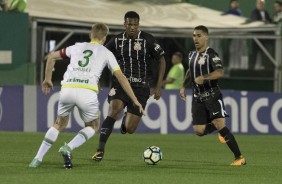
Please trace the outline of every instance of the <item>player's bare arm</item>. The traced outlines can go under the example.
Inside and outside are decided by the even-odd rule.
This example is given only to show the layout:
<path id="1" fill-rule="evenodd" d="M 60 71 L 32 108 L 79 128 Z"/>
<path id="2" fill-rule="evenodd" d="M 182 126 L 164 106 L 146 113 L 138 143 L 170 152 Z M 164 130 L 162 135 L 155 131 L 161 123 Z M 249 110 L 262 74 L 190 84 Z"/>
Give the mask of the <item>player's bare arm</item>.
<path id="1" fill-rule="evenodd" d="M 42 91 L 45 95 L 46 94 L 50 93 L 50 90 L 53 89 L 52 76 L 52 70 L 55 64 L 56 60 L 61 58 L 60 53 L 61 52 L 57 51 L 55 52 L 51 52 L 48 56 L 46 64 L 45 74 L 45 78 L 43 82 L 42 83 Z"/>
<path id="2" fill-rule="evenodd" d="M 174 78 L 169 78 L 165 80 L 163 80 L 162 85 L 163 86 L 167 85 L 165 84 L 170 84 L 174 82 L 176 79 Z"/>
<path id="3" fill-rule="evenodd" d="M 190 69 L 188 69 L 185 75 L 185 77 L 181 88 L 180 89 L 180 93 L 179 94 L 181 98 L 181 99 L 185 101 L 186 99 L 185 89 L 188 85 L 190 82 Z"/>
<path id="4" fill-rule="evenodd" d="M 199 76 L 196 78 L 195 77 L 195 82 L 196 84 L 200 84 L 200 85 L 204 83 L 204 81 L 209 80 L 214 80 L 220 78 L 224 75 L 224 70 L 222 69 L 218 69 L 210 73 L 205 75 Z"/>
<path id="5" fill-rule="evenodd" d="M 164 56 L 161 56 L 160 61 L 159 59 L 160 64 L 159 69 L 158 81 L 156 86 L 153 92 L 154 95 L 154 99 L 159 100 L 161 96 L 162 83 L 165 71 L 166 65 L 166 64 Z"/>
<path id="6" fill-rule="evenodd" d="M 137 97 L 135 96 L 133 91 L 128 81 L 125 76 L 124 76 L 120 70 L 116 70 L 114 73 L 115 76 L 118 80 L 120 84 L 124 90 L 133 102 L 139 109 L 140 113 L 143 113 L 141 114 L 145 115 L 145 112 L 142 106 L 137 99 Z"/>

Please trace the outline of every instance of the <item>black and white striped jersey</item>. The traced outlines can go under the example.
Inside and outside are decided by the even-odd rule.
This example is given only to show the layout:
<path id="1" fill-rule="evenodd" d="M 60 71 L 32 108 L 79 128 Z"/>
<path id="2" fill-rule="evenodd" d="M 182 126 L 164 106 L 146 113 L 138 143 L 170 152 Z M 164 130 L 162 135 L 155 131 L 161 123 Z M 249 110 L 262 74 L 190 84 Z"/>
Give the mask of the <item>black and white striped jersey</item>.
<path id="1" fill-rule="evenodd" d="M 151 34 L 141 31 L 139 31 L 137 38 L 133 39 L 127 37 L 125 32 L 119 34 L 112 38 L 106 45 L 109 50 L 113 52 L 123 73 L 126 77 L 132 86 L 137 86 L 141 87 L 145 86 L 149 86 L 152 79 L 152 62 L 159 62 L 160 57 L 165 53 L 156 40 Z M 115 77 L 113 77 L 113 81 L 117 81 Z"/>
<path id="2" fill-rule="evenodd" d="M 223 65 L 221 60 L 216 52 L 211 48 L 207 47 L 205 51 L 200 53 L 201 52 L 194 51 L 190 52 L 188 58 L 188 66 L 190 70 L 190 76 L 191 74 L 193 92 L 196 93 L 201 93 L 212 89 L 213 88 L 218 87 L 218 80 L 210 80 L 204 81 L 203 85 L 199 85 L 195 83 L 195 79 L 196 77 L 208 74 L 218 69 L 223 69 Z"/>

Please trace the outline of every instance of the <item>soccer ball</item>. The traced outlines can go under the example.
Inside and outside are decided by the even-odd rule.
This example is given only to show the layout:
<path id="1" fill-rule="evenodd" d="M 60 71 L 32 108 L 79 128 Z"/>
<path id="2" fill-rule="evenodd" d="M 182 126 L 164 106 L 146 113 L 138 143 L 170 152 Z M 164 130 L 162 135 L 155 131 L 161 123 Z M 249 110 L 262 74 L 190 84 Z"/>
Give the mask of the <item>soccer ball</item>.
<path id="1" fill-rule="evenodd" d="M 143 155 L 144 162 L 150 165 L 154 165 L 161 161 L 162 159 L 162 153 L 159 147 L 155 146 L 150 146 L 148 147 L 144 150 Z"/>

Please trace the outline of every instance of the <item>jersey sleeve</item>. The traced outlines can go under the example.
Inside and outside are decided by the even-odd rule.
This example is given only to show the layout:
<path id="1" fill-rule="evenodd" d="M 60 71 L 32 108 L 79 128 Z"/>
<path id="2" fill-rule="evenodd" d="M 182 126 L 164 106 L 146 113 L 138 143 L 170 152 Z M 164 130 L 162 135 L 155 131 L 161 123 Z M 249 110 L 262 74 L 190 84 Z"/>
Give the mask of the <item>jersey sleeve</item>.
<path id="1" fill-rule="evenodd" d="M 223 69 L 223 64 L 221 60 L 216 52 L 212 52 L 210 55 L 210 62 L 212 66 L 213 69 L 215 70 L 219 69 Z"/>
<path id="2" fill-rule="evenodd" d="M 112 52 L 108 51 L 107 53 L 108 63 L 108 67 L 111 71 L 111 73 L 113 73 L 118 70 L 120 70 L 120 66 L 119 66 L 115 57 Z"/>
<path id="3" fill-rule="evenodd" d="M 159 60 L 161 57 L 162 56 L 165 54 L 164 50 L 162 48 L 154 37 L 150 35 L 149 37 L 148 35 L 147 41 L 149 45 L 149 50 L 154 59 Z"/>
<path id="4" fill-rule="evenodd" d="M 70 46 L 65 48 L 64 48 L 60 50 L 60 56 L 64 59 L 72 57 L 71 56 L 71 51 L 74 46 Z"/>
<path id="5" fill-rule="evenodd" d="M 61 58 L 66 59 L 67 57 L 66 52 L 66 48 L 64 48 L 60 50 L 59 51 Z"/>

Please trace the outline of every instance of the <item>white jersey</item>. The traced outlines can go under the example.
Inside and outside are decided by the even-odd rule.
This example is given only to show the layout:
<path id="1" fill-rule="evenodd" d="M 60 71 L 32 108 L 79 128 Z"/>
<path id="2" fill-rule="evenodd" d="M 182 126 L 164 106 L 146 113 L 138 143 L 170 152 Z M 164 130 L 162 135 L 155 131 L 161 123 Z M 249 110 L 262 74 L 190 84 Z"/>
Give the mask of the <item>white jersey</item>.
<path id="1" fill-rule="evenodd" d="M 98 84 L 101 74 L 103 70 L 106 66 L 110 69 L 112 73 L 117 70 L 121 70 L 116 60 L 114 55 L 108 49 L 102 45 L 93 43 L 95 42 L 88 43 L 84 42 L 85 43 L 77 43 L 74 45 L 61 50 L 60 53 L 62 58 L 69 57 L 70 59 L 70 63 L 68 66 L 63 79 L 61 82 L 62 88 L 84 88 L 93 90 L 98 92 Z"/>

